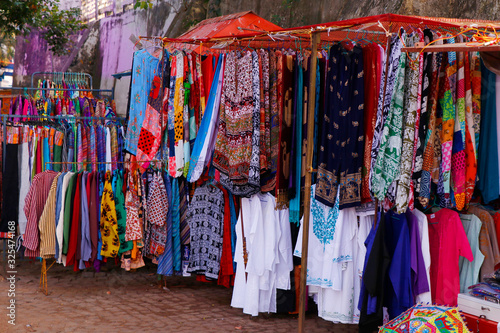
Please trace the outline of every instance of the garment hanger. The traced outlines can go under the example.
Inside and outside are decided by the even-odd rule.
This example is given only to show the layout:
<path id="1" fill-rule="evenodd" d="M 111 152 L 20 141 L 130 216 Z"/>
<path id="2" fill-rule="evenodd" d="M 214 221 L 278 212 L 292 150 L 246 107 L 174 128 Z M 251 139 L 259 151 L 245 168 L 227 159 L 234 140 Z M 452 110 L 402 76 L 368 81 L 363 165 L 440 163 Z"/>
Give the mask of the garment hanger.
<path id="1" fill-rule="evenodd" d="M 440 207 L 437 203 L 437 196 L 435 194 L 431 194 L 430 201 L 429 199 L 429 204 L 427 208 L 425 208 L 423 212 L 427 214 L 428 213 L 432 213 L 432 209 L 436 207 Z"/>

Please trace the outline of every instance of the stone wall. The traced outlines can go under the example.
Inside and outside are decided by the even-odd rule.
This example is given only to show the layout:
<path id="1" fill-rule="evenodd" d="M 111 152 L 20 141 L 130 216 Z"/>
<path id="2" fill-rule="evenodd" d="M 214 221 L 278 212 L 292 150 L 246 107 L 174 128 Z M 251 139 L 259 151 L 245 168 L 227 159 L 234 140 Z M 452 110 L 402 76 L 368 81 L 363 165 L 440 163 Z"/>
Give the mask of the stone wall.
<path id="1" fill-rule="evenodd" d="M 212 17 L 250 10 L 270 21 L 283 27 L 291 27 L 387 13 L 479 19 L 500 20 L 499 1 L 483 0 L 351 0 L 169 0 L 154 0 L 154 7 L 146 11 L 130 9 L 102 19 L 91 24 L 87 30 L 74 37 L 74 45 L 66 57 L 54 57 L 47 49 L 47 44 L 36 31 L 26 38 L 19 38 L 16 47 L 14 78 L 14 86 L 29 86 L 31 74 L 36 71 L 83 71 L 91 74 L 94 79 L 94 88 L 108 89 L 115 88 L 115 97 L 119 114 L 126 115 L 130 77 L 125 77 L 117 81 L 110 75 L 131 69 L 135 41 L 140 35 L 176 37 L 193 25 L 207 17 Z"/>
<path id="2" fill-rule="evenodd" d="M 355 1 L 351 0 L 209 0 L 207 17 L 213 17 L 248 10 L 252 10 L 264 18 L 285 28 L 290 27 L 322 23 L 359 17 L 389 13 L 426 16 L 494 20 L 500 20 L 500 2 L 490 0 L 359 0 Z"/>

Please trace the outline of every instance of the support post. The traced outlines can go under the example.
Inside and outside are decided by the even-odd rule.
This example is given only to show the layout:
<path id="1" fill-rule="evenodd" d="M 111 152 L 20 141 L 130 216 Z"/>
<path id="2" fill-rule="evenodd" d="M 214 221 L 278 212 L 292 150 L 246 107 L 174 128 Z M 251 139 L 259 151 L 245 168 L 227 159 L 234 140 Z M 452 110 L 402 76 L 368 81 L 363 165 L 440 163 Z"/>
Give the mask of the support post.
<path id="1" fill-rule="evenodd" d="M 316 88 L 317 56 L 318 44 L 320 40 L 320 32 L 311 32 L 311 38 L 312 46 L 310 76 L 310 81 L 308 95 L 309 99 L 307 115 L 307 139 L 306 162 L 305 192 L 304 199 L 303 238 L 302 236 L 302 256 L 301 261 L 300 284 L 299 315 L 299 333 L 304 332 L 305 316 L 305 307 L 307 299 L 306 287 L 307 269 L 308 247 L 310 208 L 310 189 L 312 181 L 311 177 L 313 169 L 312 167 L 314 140 L 314 121 Z"/>

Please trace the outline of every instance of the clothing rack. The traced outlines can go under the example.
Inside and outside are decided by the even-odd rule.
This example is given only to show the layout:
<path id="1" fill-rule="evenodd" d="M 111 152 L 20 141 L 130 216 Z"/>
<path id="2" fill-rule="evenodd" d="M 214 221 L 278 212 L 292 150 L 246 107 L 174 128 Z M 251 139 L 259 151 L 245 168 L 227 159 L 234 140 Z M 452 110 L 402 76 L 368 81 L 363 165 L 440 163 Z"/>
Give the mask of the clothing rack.
<path id="1" fill-rule="evenodd" d="M 34 87 L 34 76 L 37 75 L 51 75 L 55 78 L 64 80 L 67 79 L 70 81 L 77 79 L 85 78 L 88 77 L 90 83 L 89 87 L 93 87 L 93 80 L 91 75 L 87 73 L 81 72 L 34 72 L 31 76 L 31 87 Z"/>
<path id="2" fill-rule="evenodd" d="M 64 119 L 87 120 L 100 120 L 119 121 L 123 122 L 127 119 L 124 117 L 101 117 L 83 116 L 61 115 L 12 115 L 2 114 L 4 115 L 0 115 L 5 123 L 6 118 L 24 118 L 47 119 Z"/>
<path id="3" fill-rule="evenodd" d="M 26 87 L 0 87 L 1 90 L 9 90 L 36 91 L 40 90 L 47 91 L 77 91 L 92 92 L 96 92 L 101 93 L 99 92 L 111 93 L 111 99 L 114 99 L 114 89 L 79 89 L 81 88 L 76 89 L 56 88 L 46 88 Z"/>
<path id="4" fill-rule="evenodd" d="M 63 162 L 45 162 L 45 168 L 47 165 L 47 163 L 52 164 L 83 164 L 83 163 L 92 165 L 97 164 L 101 165 L 104 164 L 112 164 L 116 163 L 117 164 L 136 163 L 147 163 L 145 162 L 153 163 L 158 162 L 162 163 L 165 161 L 159 160 L 150 160 L 152 161 L 144 160 L 132 160 L 131 161 L 127 161 L 107 162 L 67 162 L 69 161 Z"/>
<path id="5" fill-rule="evenodd" d="M 47 296 L 48 294 L 47 273 L 50 268 L 56 263 L 56 259 L 47 268 L 46 258 L 42 258 L 42 264 L 40 282 L 40 288 L 43 294 Z M 145 160 L 138 161 L 136 160 L 134 161 L 100 162 L 88 162 L 87 164 L 109 164 L 116 163 L 118 164 L 131 163 L 158 162 L 163 163 L 163 161 L 159 160 L 143 161 Z M 54 164 L 79 164 L 85 162 L 45 162 L 45 169 L 47 169 L 47 163 Z"/>

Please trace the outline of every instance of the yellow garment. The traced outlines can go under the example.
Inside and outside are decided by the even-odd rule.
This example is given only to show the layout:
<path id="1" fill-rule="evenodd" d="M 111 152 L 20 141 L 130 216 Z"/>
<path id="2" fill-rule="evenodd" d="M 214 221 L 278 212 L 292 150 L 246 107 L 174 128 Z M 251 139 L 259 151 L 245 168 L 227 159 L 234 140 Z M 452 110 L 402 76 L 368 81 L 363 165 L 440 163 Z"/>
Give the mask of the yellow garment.
<path id="1" fill-rule="evenodd" d="M 112 177 L 111 172 L 107 170 L 101 204 L 101 220 L 100 225 L 102 244 L 101 255 L 107 257 L 116 257 L 120 246 L 120 242 L 118 234 L 117 216 L 111 181 Z"/>

